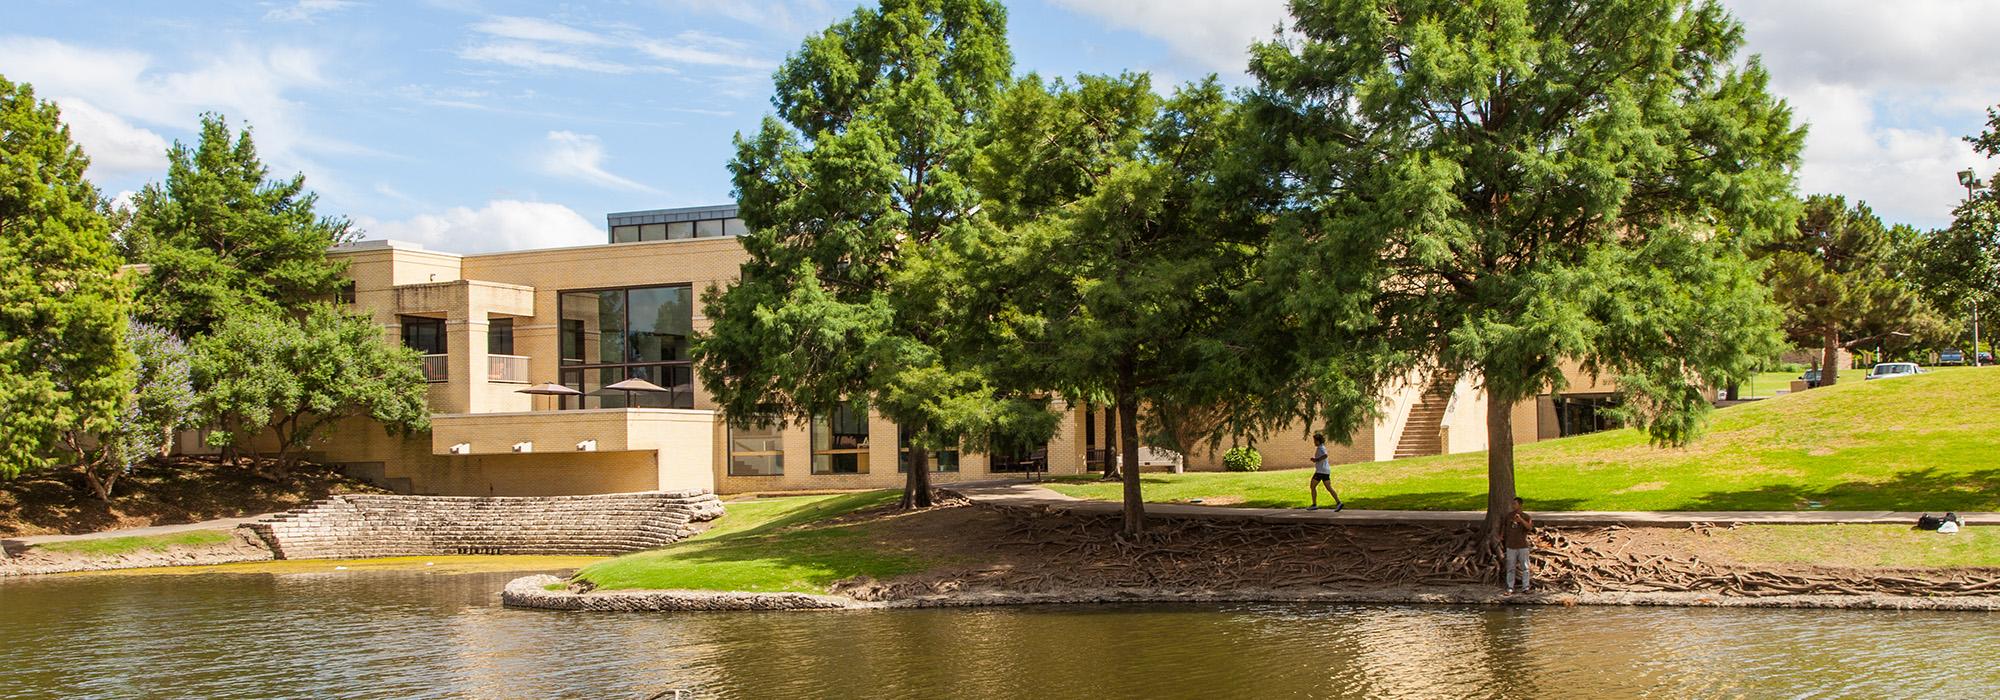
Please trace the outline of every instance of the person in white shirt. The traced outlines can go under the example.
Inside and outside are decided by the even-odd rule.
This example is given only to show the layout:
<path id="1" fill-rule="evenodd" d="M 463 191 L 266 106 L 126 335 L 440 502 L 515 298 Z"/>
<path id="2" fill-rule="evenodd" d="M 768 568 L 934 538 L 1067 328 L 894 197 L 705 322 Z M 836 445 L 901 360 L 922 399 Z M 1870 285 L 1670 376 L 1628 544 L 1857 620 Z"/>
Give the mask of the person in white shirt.
<path id="1" fill-rule="evenodd" d="M 1335 500 L 1335 513 L 1345 508 L 1343 503 L 1331 484 L 1331 476 L 1328 453 L 1324 445 L 1325 435 L 1316 433 L 1312 436 L 1316 446 L 1315 451 L 1311 458 L 1314 466 L 1314 472 L 1309 487 L 1309 493 L 1312 499 L 1312 504 L 1307 510 L 1318 510 L 1317 497 L 1318 489 L 1323 483 L 1326 490 Z"/>

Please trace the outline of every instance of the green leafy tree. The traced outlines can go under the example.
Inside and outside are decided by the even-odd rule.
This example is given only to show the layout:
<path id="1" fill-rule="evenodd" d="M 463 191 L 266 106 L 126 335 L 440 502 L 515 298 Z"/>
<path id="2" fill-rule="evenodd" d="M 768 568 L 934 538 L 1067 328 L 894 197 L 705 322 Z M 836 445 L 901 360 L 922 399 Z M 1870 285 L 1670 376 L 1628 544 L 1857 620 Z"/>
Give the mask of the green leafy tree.
<path id="1" fill-rule="evenodd" d="M 88 157 L 73 143 L 54 103 L 37 100 L 30 86 L 0 79 L 0 477 L 13 477 L 25 469 L 45 468 L 55 463 L 61 434 L 72 431 L 92 432 L 106 428 L 118 418 L 131 384 L 132 357 L 124 340 L 127 293 L 118 275 L 119 262 L 97 189 L 85 179 Z"/>
<path id="2" fill-rule="evenodd" d="M 927 269 L 956 271 L 933 284 L 965 297 L 951 306 L 966 312 L 962 333 L 967 361 L 982 363 L 998 385 L 1029 388 L 1116 407 L 1124 489 L 1124 532 L 1143 531 L 1144 510 L 1138 469 L 1142 406 L 1204 405 L 1199 383 L 1187 382 L 1221 341 L 1233 289 L 1243 284 L 1253 248 L 1242 239 L 1255 229 L 1230 225 L 1212 199 L 1211 176 L 1227 151 L 1234 117 L 1230 102 L 1213 79 L 1184 87 L 1162 103 L 1143 77 L 1085 77 L 1073 89 L 1060 82 L 1045 86 L 1032 78 L 1014 86 L 995 114 L 993 144 L 982 156 L 981 185 L 1000 222 L 971 252 L 952 255 Z M 1149 435 L 1167 433 L 1149 413 Z"/>
<path id="3" fill-rule="evenodd" d="M 284 478 L 299 456 L 342 421 L 366 416 L 396 435 L 429 429 L 426 388 L 416 351 L 382 342 L 381 329 L 368 318 L 324 304 L 312 304 L 298 318 L 281 314 L 236 313 L 224 318 L 213 332 L 194 341 L 193 375 L 197 386 L 205 387 L 199 398 L 199 409 L 211 427 L 209 444 L 224 448 L 230 461 L 268 429 L 278 444 L 272 478 Z"/>
<path id="4" fill-rule="evenodd" d="M 1513 405 L 1546 390 L 1563 390 L 1566 361 L 1617 379 L 1627 419 L 1664 444 L 1688 440 L 1710 408 L 1702 389 L 1738 380 L 1773 349 L 1777 318 L 1746 249 L 1794 220 L 1791 186 L 1802 138 L 1757 60 L 1736 61 L 1743 30 L 1717 3 L 1688 0 L 1295 0 L 1290 33 L 1252 48 L 1251 72 L 1259 82 L 1247 106 L 1257 133 L 1245 142 L 1269 190 L 1244 200 L 1269 212 L 1274 223 L 1258 292 L 1267 342 L 1244 359 L 1246 375 L 1273 388 L 1261 412 L 1277 421 L 1317 416 L 1333 435 L 1347 435 L 1373 411 L 1370 398 L 1416 371 L 1446 376 L 1475 372 L 1488 399 L 1488 528 L 1497 528 L 1514 495 Z"/>
<path id="5" fill-rule="evenodd" d="M 65 431 L 62 444 L 76 457 L 76 464 L 93 496 L 108 503 L 119 479 L 142 461 L 168 456 L 178 432 L 193 425 L 195 394 L 191 380 L 191 354 L 186 344 L 163 329 L 136 322 L 131 324 L 126 335 L 136 360 L 135 383 L 121 416 L 92 432 L 81 430 Z"/>
<path id="6" fill-rule="evenodd" d="M 194 148 L 178 142 L 169 150 L 169 170 L 164 183 L 149 184 L 134 197 L 135 211 L 125 239 L 128 257 L 147 266 L 138 295 L 142 318 L 187 339 L 205 334 L 230 315 L 239 312 L 301 311 L 308 303 L 334 293 L 341 281 L 342 266 L 326 257 L 329 247 L 354 240 L 358 234 L 344 218 L 322 217 L 314 212 L 318 195 L 306 190 L 302 173 L 287 180 L 269 180 L 269 170 L 258 157 L 249 129 L 233 133 L 221 115 L 203 115 L 200 136 Z"/>
<path id="7" fill-rule="evenodd" d="M 1955 315 L 1992 315 L 2000 298 L 2000 192 L 1989 184 L 1977 189 L 1954 210 L 1952 222 L 1947 228 L 1930 233 L 1925 242 L 1922 267 L 1928 299 L 1938 310 Z M 2000 109 L 1989 109 L 1987 126 L 1980 134 L 1966 138 L 1977 152 L 1989 158 L 2000 157 Z"/>
<path id="8" fill-rule="evenodd" d="M 1896 334 L 1907 337 L 1930 332 L 1931 318 L 1915 284 L 1899 266 L 1896 240 L 1914 237 L 1914 230 L 1891 231 L 1863 202 L 1849 206 L 1843 196 L 1815 195 L 1805 199 L 1804 212 L 1796 226 L 1773 237 L 1762 249 L 1769 262 L 1766 278 L 1785 314 L 1785 329 L 1796 344 L 1822 348 L 1822 385 L 1836 383 L 1840 371 L 1839 352 L 1865 344 L 1874 344 Z"/>
<path id="9" fill-rule="evenodd" d="M 977 198 L 964 177 L 976 149 L 975 126 L 1011 72 L 1003 6 L 989 0 L 885 0 L 876 8 L 863 8 L 808 39 L 777 71 L 773 102 L 777 111 L 754 136 L 738 136 L 731 171 L 741 215 L 752 232 L 742 239 L 748 254 L 740 282 L 705 299 L 706 314 L 716 323 L 694 348 L 699 373 L 730 421 L 738 425 L 767 420 L 804 423 L 848 400 L 877 410 L 913 435 L 903 506 L 929 506 L 928 451 L 955 441 L 977 441 L 997 425 L 1054 425 L 1026 408 L 1025 396 L 1007 397 L 985 385 L 980 375 L 946 364 L 926 316 L 932 302 L 903 296 L 894 281 L 913 249 L 936 244 L 976 225 Z"/>

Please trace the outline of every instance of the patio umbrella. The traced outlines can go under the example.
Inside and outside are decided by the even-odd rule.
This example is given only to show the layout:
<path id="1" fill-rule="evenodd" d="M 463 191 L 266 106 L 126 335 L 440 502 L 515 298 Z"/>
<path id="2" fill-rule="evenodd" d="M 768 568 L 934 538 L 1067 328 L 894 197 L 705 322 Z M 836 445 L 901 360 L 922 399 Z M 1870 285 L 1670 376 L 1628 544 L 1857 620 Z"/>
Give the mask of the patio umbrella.
<path id="1" fill-rule="evenodd" d="M 603 387 L 604 390 L 620 390 L 626 393 L 628 407 L 632 406 L 632 392 L 641 392 L 664 393 L 672 391 L 646 380 L 634 377 Z"/>
<path id="2" fill-rule="evenodd" d="M 582 395 L 582 392 L 568 386 L 551 382 L 547 382 L 517 390 L 517 393 L 521 393 L 533 395 L 543 395 L 561 397 Z"/>

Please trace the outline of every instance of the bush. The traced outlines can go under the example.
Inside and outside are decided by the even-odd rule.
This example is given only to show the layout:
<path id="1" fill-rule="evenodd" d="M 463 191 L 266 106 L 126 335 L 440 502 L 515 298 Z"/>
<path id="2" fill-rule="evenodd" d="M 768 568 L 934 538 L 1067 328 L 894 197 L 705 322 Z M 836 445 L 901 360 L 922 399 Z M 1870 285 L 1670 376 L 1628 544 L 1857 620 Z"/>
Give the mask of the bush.
<path id="1" fill-rule="evenodd" d="M 1234 472 L 1254 472 L 1260 469 L 1262 461 L 1261 454 L 1252 447 L 1239 446 L 1227 450 L 1223 456 L 1223 464 L 1226 470 Z"/>

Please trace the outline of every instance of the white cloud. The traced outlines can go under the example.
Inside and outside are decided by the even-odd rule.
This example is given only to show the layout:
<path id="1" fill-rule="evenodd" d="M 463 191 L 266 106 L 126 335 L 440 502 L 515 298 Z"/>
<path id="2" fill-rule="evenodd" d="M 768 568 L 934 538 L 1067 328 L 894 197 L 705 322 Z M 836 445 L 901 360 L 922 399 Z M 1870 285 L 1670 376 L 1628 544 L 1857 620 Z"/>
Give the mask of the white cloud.
<path id="1" fill-rule="evenodd" d="M 233 127 L 253 124 L 259 152 L 278 173 L 313 170 L 305 152 L 347 152 L 353 148 L 314 133 L 303 123 L 305 110 L 292 94 L 326 85 L 321 57 L 315 50 L 284 46 L 260 48 L 239 45 L 223 49 L 186 70 L 159 70 L 151 55 L 134 51 L 85 47 L 39 37 L 0 36 L 0 66 L 5 66 L 9 78 L 33 84 L 39 94 L 87 96 L 88 106 L 123 121 L 183 131 L 194 130 L 199 113 L 212 110 L 228 116 Z M 107 124 L 94 124 L 84 129 L 97 129 L 97 135 L 131 139 L 145 138 Z"/>
<path id="2" fill-rule="evenodd" d="M 605 169 L 606 154 L 600 140 L 597 136 L 564 130 L 547 132 L 546 146 L 538 163 L 544 173 L 616 189 L 641 192 L 658 193 L 656 189 L 633 180 L 612 173 Z"/>
<path id="3" fill-rule="evenodd" d="M 1184 0 L 1176 2 L 1159 2 L 1155 0 L 1052 0 L 1054 4 L 1098 19 L 1113 27 L 1132 31 L 1164 41 L 1178 58 L 1204 70 L 1234 77 L 1246 69 L 1248 47 L 1255 41 L 1269 38 L 1276 27 L 1288 19 L 1287 0 Z"/>
<path id="4" fill-rule="evenodd" d="M 676 63 L 756 69 L 768 69 L 776 65 L 772 61 L 753 55 L 748 43 L 696 31 L 685 31 L 666 41 L 646 41 L 638 47 L 647 54 L 659 59 Z"/>
<path id="5" fill-rule="evenodd" d="M 610 43 L 607 39 L 599 35 L 554 21 L 528 17 L 508 16 L 498 16 L 489 18 L 473 25 L 473 29 L 478 32 L 508 39 L 574 44 L 595 45 Z"/>
<path id="6" fill-rule="evenodd" d="M 274 7 L 265 14 L 264 18 L 270 21 L 293 22 L 312 22 L 318 15 L 342 10 L 357 4 L 351 0 L 298 0 L 293 4 Z"/>
<path id="7" fill-rule="evenodd" d="M 504 41 L 470 46 L 459 51 L 458 57 L 468 60 L 495 63 L 530 69 L 569 69 L 612 74 L 626 74 L 655 69 L 599 59 L 580 54 L 517 41 Z"/>
<path id="8" fill-rule="evenodd" d="M 167 140 L 157 133 L 137 126 L 80 98 L 64 96 L 55 99 L 60 108 L 62 119 L 70 128 L 73 138 L 91 159 L 90 171 L 93 177 L 112 175 L 160 175 L 167 169 Z"/>
<path id="9" fill-rule="evenodd" d="M 455 207 L 438 214 L 422 214 L 403 220 L 383 221 L 363 216 L 355 219 L 368 238 L 408 241 L 446 252 L 471 253 L 596 244 L 607 240 L 603 229 L 566 206 L 552 203 L 511 200 L 495 200 L 478 209 Z"/>
<path id="10" fill-rule="evenodd" d="M 665 0 L 664 4 L 673 10 L 718 15 L 740 22 L 771 30 L 777 34 L 790 37 L 825 26 L 834 17 L 836 10 L 825 0 Z M 843 4 L 851 8 L 852 2 Z"/>

